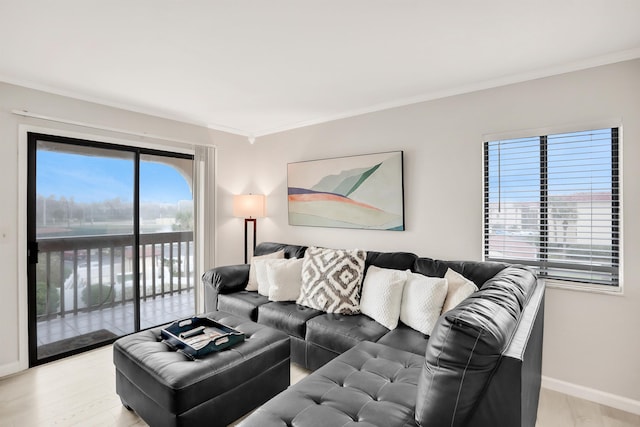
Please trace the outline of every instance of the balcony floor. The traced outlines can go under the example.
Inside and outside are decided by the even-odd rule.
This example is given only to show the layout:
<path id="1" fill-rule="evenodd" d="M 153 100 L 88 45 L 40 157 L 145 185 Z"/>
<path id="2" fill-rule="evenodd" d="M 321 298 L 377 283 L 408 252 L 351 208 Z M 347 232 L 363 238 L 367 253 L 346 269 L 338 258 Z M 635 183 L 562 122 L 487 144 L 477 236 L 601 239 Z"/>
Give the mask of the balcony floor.
<path id="1" fill-rule="evenodd" d="M 71 314 L 53 319 L 37 322 L 37 341 L 39 346 L 95 331 L 106 329 L 119 336 L 134 332 L 133 327 L 133 302 L 128 302 L 123 305 L 87 312 L 79 313 L 75 315 Z M 174 320 L 191 316 L 195 313 L 194 293 L 192 289 L 176 294 L 156 297 L 141 301 L 140 308 L 141 329 L 143 329 L 170 322 Z"/>

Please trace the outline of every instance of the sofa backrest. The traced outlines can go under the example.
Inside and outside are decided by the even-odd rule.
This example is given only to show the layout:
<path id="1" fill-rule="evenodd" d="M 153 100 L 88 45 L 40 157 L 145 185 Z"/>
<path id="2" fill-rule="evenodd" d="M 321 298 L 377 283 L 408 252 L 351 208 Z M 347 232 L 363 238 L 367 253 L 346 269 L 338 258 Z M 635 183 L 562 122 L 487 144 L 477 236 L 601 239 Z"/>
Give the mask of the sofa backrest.
<path id="1" fill-rule="evenodd" d="M 406 252 L 382 252 L 368 251 L 365 263 L 365 269 L 372 265 L 381 268 L 403 270 L 412 269 L 418 257 L 415 254 Z"/>
<path id="2" fill-rule="evenodd" d="M 403 270 L 412 269 L 418 257 L 414 253 L 401 252 L 383 252 L 367 251 L 367 256 L 365 262 L 365 269 L 372 265 L 382 268 L 386 268 Z M 274 252 L 281 250 L 285 250 L 285 258 L 300 258 L 304 257 L 307 247 L 303 246 L 269 242 L 264 242 L 256 246 L 255 255 L 259 256 Z"/>
<path id="3" fill-rule="evenodd" d="M 262 242 L 256 246 L 254 253 L 257 256 L 259 256 L 283 250 L 285 251 L 285 258 L 302 258 L 307 248 L 306 246 L 294 245 L 271 242 Z"/>
<path id="4" fill-rule="evenodd" d="M 449 261 L 437 260 L 430 258 L 423 257 L 417 259 L 412 269 L 412 271 L 431 277 L 444 277 L 448 267 L 461 274 L 466 278 L 474 282 L 478 288 L 482 288 L 485 283 L 499 272 L 508 266 L 507 264 L 494 262 L 464 261 Z"/>
<path id="5" fill-rule="evenodd" d="M 408 270 L 432 277 L 443 277 L 449 267 L 475 283 L 480 288 L 500 271 L 506 268 L 508 264 L 493 262 L 465 261 L 445 261 L 425 257 L 419 258 L 416 254 L 405 252 L 385 252 L 367 251 L 367 256 L 365 264 L 365 272 L 371 264 L 377 267 L 404 270 Z M 272 242 L 262 242 L 255 248 L 255 255 L 259 256 L 281 250 L 285 250 L 285 258 L 303 258 L 308 246 L 294 245 Z"/>
<path id="6" fill-rule="evenodd" d="M 462 426 L 466 424 L 487 386 L 506 348 L 509 344 L 521 318 L 524 306 L 536 286 L 536 277 L 530 270 L 519 266 L 511 266 L 503 269 L 485 283 L 481 290 L 473 294 L 457 306 L 440 317 L 427 344 L 424 366 L 419 380 L 415 414 L 418 425 L 435 425 Z"/>

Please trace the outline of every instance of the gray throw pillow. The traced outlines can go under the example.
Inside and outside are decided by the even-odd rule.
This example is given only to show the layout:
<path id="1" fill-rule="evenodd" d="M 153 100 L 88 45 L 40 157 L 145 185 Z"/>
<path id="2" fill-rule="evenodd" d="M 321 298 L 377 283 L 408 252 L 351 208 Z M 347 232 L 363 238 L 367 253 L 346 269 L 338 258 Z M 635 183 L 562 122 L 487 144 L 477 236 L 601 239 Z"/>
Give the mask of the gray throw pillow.
<path id="1" fill-rule="evenodd" d="M 302 269 L 302 286 L 297 303 L 303 305 L 330 313 L 348 314 L 348 315 L 360 313 L 360 293 L 364 272 L 366 252 L 361 250 L 351 250 L 329 249 L 310 247 L 305 254 Z"/>

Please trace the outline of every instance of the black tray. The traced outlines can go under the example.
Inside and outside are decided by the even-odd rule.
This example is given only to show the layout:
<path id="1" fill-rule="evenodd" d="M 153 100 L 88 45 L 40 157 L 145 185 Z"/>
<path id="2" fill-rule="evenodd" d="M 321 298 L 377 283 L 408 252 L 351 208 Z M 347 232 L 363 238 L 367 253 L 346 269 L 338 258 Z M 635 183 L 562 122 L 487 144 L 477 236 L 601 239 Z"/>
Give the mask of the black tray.
<path id="1" fill-rule="evenodd" d="M 193 359 L 203 356 L 209 353 L 223 350 L 244 341 L 246 336 L 238 331 L 209 318 L 208 317 L 195 317 L 177 321 L 160 331 L 165 343 L 174 349 L 183 353 Z"/>

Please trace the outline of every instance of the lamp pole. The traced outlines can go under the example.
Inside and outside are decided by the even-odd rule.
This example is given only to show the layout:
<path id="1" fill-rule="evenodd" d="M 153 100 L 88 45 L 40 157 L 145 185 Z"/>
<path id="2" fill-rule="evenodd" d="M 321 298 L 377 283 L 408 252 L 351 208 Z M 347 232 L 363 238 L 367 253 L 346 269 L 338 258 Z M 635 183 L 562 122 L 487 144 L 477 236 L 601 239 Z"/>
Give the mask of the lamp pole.
<path id="1" fill-rule="evenodd" d="M 240 218 L 244 218 L 244 242 L 245 254 L 244 261 L 246 265 L 248 262 L 248 244 L 247 240 L 248 236 L 248 223 L 253 221 L 253 250 L 254 252 L 257 244 L 257 218 L 264 217 L 266 212 L 265 195 L 260 195 L 249 194 L 247 195 L 235 195 L 233 201 L 233 216 Z"/>
<path id="2" fill-rule="evenodd" d="M 252 251 L 255 251 L 256 243 L 257 245 L 256 236 L 257 222 L 256 218 L 245 218 L 244 243 L 245 249 L 244 254 L 245 252 L 244 263 L 247 264 L 248 262 L 248 244 L 247 240 L 248 228 L 248 224 L 249 222 L 253 222 L 253 246 Z"/>

